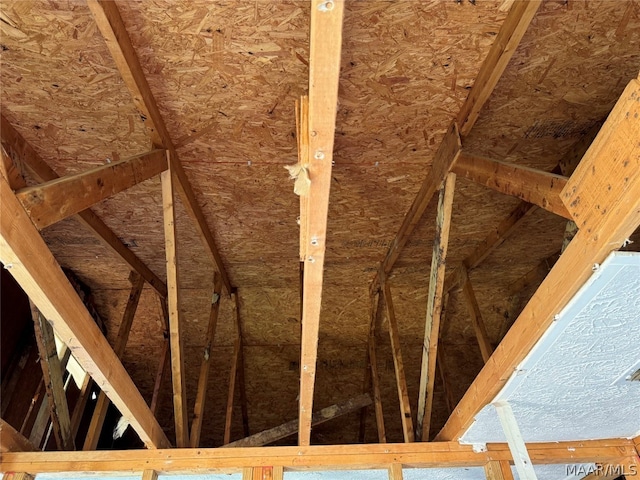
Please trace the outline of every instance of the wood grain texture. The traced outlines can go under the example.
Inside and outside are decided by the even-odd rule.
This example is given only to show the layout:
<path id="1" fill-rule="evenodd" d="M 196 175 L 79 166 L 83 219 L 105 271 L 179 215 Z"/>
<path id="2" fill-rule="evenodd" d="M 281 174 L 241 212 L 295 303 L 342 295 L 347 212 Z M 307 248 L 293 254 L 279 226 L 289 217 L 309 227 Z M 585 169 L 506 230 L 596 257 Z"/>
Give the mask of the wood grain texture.
<path id="1" fill-rule="evenodd" d="M 10 272 L 22 287 L 45 317 L 51 321 L 56 332 L 61 338 L 68 339 L 67 345 L 72 349 L 77 360 L 102 388 L 140 436 L 143 442 L 150 447 L 167 447 L 169 442 L 126 371 L 73 288 L 6 182 L 0 180 L 0 226 L 0 260 L 6 265 L 12 265 Z"/>

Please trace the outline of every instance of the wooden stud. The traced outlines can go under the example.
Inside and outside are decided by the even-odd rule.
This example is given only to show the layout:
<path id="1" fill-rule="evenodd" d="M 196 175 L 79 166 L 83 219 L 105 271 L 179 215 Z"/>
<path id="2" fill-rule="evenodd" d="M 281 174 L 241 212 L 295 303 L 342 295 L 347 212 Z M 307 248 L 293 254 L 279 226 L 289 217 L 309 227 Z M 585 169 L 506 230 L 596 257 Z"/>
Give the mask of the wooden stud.
<path id="1" fill-rule="evenodd" d="M 143 471 L 142 478 L 141 480 L 157 480 L 158 478 L 158 473 L 154 470 L 147 469 Z"/>
<path id="2" fill-rule="evenodd" d="M 389 474 L 389 480 L 403 480 L 403 476 L 402 465 L 400 464 L 395 463 L 390 466 L 388 470 Z"/>
<path id="3" fill-rule="evenodd" d="M 166 297 L 167 293 L 166 284 L 141 261 L 119 238 L 92 210 L 88 209 L 77 214 L 76 219 L 85 226 L 107 247 L 111 250 L 134 270 L 140 274 L 162 297 Z M 6 119 L 3 115 L 0 115 L 1 124 L 0 132 L 4 146 L 23 162 L 39 181 L 43 182 L 55 180 L 59 177 L 24 139 Z M 19 185 L 20 189 L 27 185 Z"/>
<path id="4" fill-rule="evenodd" d="M 5 473 L 3 476 L 3 480 L 35 480 L 35 477 L 33 475 L 23 472 L 17 472 L 13 473 Z"/>
<path id="5" fill-rule="evenodd" d="M 372 387 L 378 438 L 379 443 L 386 443 L 386 435 L 382 405 L 378 368 L 376 344 L 376 327 L 378 312 L 381 308 L 381 293 L 377 293 L 372 299 L 371 321 L 370 330 L 368 338 L 368 343 L 369 365 L 372 383 Z"/>
<path id="6" fill-rule="evenodd" d="M 243 470 L 243 480 L 283 480 L 283 468 L 280 466 L 263 466 L 261 467 L 245 467 Z"/>
<path id="7" fill-rule="evenodd" d="M 26 182 L 21 172 L 20 168 L 18 168 L 17 163 L 8 153 L 2 145 L 2 153 L 0 163 L 0 174 L 7 182 L 14 191 L 18 190 L 27 186 Z M 4 124 L 4 116 L 3 119 Z"/>
<path id="8" fill-rule="evenodd" d="M 81 173 L 65 176 L 36 186 L 23 188 L 16 192 L 16 196 L 30 216 L 34 224 L 38 229 L 42 229 L 82 211 L 116 194 L 134 186 L 159 174 L 167 168 L 167 161 L 165 151 L 161 150 L 154 150 L 150 152 L 135 156 L 116 162 L 97 167 Z"/>
<path id="9" fill-rule="evenodd" d="M 535 472 L 525 443 L 523 439 L 510 404 L 504 400 L 493 404 L 495 408 L 512 455 L 518 476 L 522 480 L 538 480 Z"/>
<path id="10" fill-rule="evenodd" d="M 31 302 L 31 309 L 34 323 L 35 335 L 40 355 L 40 364 L 42 369 L 44 382 L 47 394 L 50 415 L 55 439 L 60 450 L 75 450 L 75 444 L 71 432 L 70 417 L 63 377 L 64 372 L 56 348 L 53 329 L 49 323 Z"/>
<path id="11" fill-rule="evenodd" d="M 197 390 L 190 436 L 190 446 L 196 449 L 199 445 L 204 413 L 210 366 L 210 358 L 215 336 L 217 326 L 220 303 L 220 295 L 222 287 L 221 276 L 216 272 L 214 272 L 214 288 L 210 311 L 208 327 L 206 335 Z"/>
<path id="12" fill-rule="evenodd" d="M 308 197 L 310 208 L 306 224 L 301 226 L 301 233 L 306 228 L 310 239 L 306 252 L 304 272 L 303 308 L 301 347 L 301 363 L 299 414 L 299 445 L 310 445 L 313 396 L 315 379 L 324 267 L 324 258 L 327 240 L 327 221 L 332 165 L 342 40 L 343 0 L 313 0 L 311 4 L 310 58 L 309 65 L 309 147 L 311 157 L 308 170 L 311 182 Z"/>
<path id="13" fill-rule="evenodd" d="M 467 304 L 468 309 L 484 363 L 488 361 L 493 352 L 493 348 L 489 340 L 485 325 L 468 274 L 467 270 L 462 264 L 460 269 L 462 288 Z"/>
<path id="14" fill-rule="evenodd" d="M 384 273 L 380 272 L 379 276 L 383 293 L 387 316 L 396 380 L 400 409 L 403 434 L 405 442 L 414 442 L 414 431 L 409 398 L 404 369 L 404 363 L 402 357 L 399 335 L 399 331 L 395 315 L 391 293 L 390 286 L 385 277 Z"/>
<path id="15" fill-rule="evenodd" d="M 567 182 L 567 177 L 552 173 L 521 166 L 511 163 L 488 159 L 468 154 L 463 151 L 452 170 L 459 176 L 492 189 L 500 193 L 516 197 L 522 200 L 540 207 L 564 218 L 572 219 L 561 200 L 560 195 Z"/>
<path id="16" fill-rule="evenodd" d="M 640 137 L 640 123 L 634 120 L 634 109 L 640 108 L 640 82 L 633 80 L 626 89 L 572 177 L 563 193 L 563 200 L 581 228 L 540 286 L 493 354 L 492 359 L 480 372 L 436 438 L 441 441 L 459 438 L 471 424 L 475 415 L 497 395 L 518 365 L 547 330 L 556 314 L 561 311 L 593 273 L 593 265 L 601 263 L 612 251 L 620 247 L 640 224 L 640 147 L 631 140 Z M 598 172 L 595 178 L 591 172 Z M 606 185 L 612 185 L 611 191 Z"/>
<path id="17" fill-rule="evenodd" d="M 293 420 L 276 427 L 263 431 L 242 439 L 224 445 L 224 447 L 257 447 L 266 445 L 295 434 L 298 430 L 298 420 Z M 345 402 L 327 407 L 314 413 L 312 417 L 312 426 L 316 426 L 339 417 L 359 410 L 371 404 L 372 400 L 369 394 L 362 394 Z"/>
<path id="18" fill-rule="evenodd" d="M 2 419 L 0 418 L 0 453 L 23 451 L 38 451 L 37 447 L 12 426 Z"/>
<path id="19" fill-rule="evenodd" d="M 482 467 L 489 461 L 512 461 L 511 454 L 507 444 L 487 444 L 487 452 L 474 452 L 470 445 L 461 445 L 456 442 L 413 442 L 415 443 L 331 445 L 313 446 L 185 449 L 72 452 L 10 452 L 2 454 L 2 471 L 27 471 L 35 474 L 51 472 L 128 472 L 149 469 L 165 472 L 211 473 L 218 471 L 240 471 L 244 468 L 260 465 L 298 469 L 310 469 L 314 470 L 329 467 L 345 469 L 387 468 L 392 464 L 408 464 L 414 467 L 446 468 L 478 466 Z M 538 443 L 527 444 L 527 449 L 534 464 L 554 464 L 608 462 L 619 462 L 621 458 L 632 458 L 636 453 L 633 441 L 626 439 L 609 439 L 607 440 Z"/>
<path id="20" fill-rule="evenodd" d="M 230 375 L 229 387 L 225 420 L 225 426 L 223 444 L 225 445 L 230 442 L 233 413 L 233 407 L 237 382 L 241 390 L 241 399 L 243 414 L 243 425 L 245 425 L 245 437 L 249 436 L 248 429 L 248 418 L 245 418 L 246 413 L 246 394 L 244 384 L 243 342 L 238 295 L 237 290 L 232 293 L 234 304 L 235 316 L 236 338 L 234 342 L 234 350 Z"/>
<path id="21" fill-rule="evenodd" d="M 103 389 L 139 435 L 144 443 L 150 447 L 167 447 L 169 443 L 158 423 L 151 413 L 135 385 L 90 315 L 74 288 L 69 282 L 42 238 L 4 179 L 0 179 L 0 260 L 10 272 L 45 317 L 52 322 L 55 331 L 67 344 L 80 364 Z"/>
<path id="22" fill-rule="evenodd" d="M 117 337 L 114 346 L 114 351 L 119 358 L 122 358 L 126 346 L 133 321 L 144 285 L 144 279 L 135 272 L 131 272 L 130 279 L 132 286 L 119 328 Z M 105 393 L 101 391 L 98 397 L 83 446 L 83 450 L 96 450 L 107 413 L 110 402 Z"/>
<path id="23" fill-rule="evenodd" d="M 480 69 L 473 86 L 458 115 L 457 122 L 460 127 L 461 136 L 466 138 L 475 123 L 483 106 L 489 98 L 516 50 L 530 23 L 541 4 L 541 0 L 518 0 L 513 4 L 496 37 L 491 48 Z"/>
<path id="24" fill-rule="evenodd" d="M 92 393 L 92 390 L 94 386 L 94 382 L 89 375 L 86 375 L 80 390 L 79 395 L 71 415 L 71 429 L 73 438 L 75 439 L 78 433 L 83 416 L 89 399 Z"/>
<path id="25" fill-rule="evenodd" d="M 238 386 L 240 393 L 240 401 L 244 436 L 249 436 L 250 432 L 248 414 L 248 404 L 246 394 L 245 375 L 243 327 L 240 305 L 240 297 L 237 289 L 234 289 L 234 296 L 236 319 L 236 323 L 237 335 L 240 339 L 239 359 L 238 370 L 237 372 L 238 376 Z"/>
<path id="26" fill-rule="evenodd" d="M 154 415 L 156 415 L 159 403 L 160 392 L 167 368 L 170 362 L 170 342 L 168 336 L 164 341 L 159 359 L 158 366 L 156 373 L 151 403 L 150 404 L 150 409 Z"/>
<path id="27" fill-rule="evenodd" d="M 171 154 L 168 159 L 171 166 L 171 170 L 177 181 L 178 190 L 186 210 L 194 222 L 197 231 L 206 249 L 210 253 L 217 268 L 220 273 L 227 292 L 231 293 L 232 287 L 212 234 L 208 226 L 203 212 L 197 201 L 196 197 L 178 157 L 170 136 L 145 76 L 117 6 L 115 2 L 106 0 L 87 0 L 87 4 L 112 56 L 124 82 L 131 94 L 135 105 L 145 119 L 145 124 L 155 147 L 161 147 L 169 150 Z"/>
<path id="28" fill-rule="evenodd" d="M 164 223 L 168 295 L 167 297 L 170 327 L 169 331 L 171 358 L 171 363 L 176 440 L 176 447 L 181 448 L 189 447 L 189 432 L 183 343 L 179 296 L 179 275 L 175 219 L 175 198 L 173 178 L 171 168 L 161 174 Z"/>
<path id="29" fill-rule="evenodd" d="M 427 311 L 425 323 L 425 334 L 423 344 L 417 417 L 416 440 L 429 440 L 431 414 L 433 401 L 439 332 L 444 291 L 445 268 L 456 176 L 453 172 L 447 175 L 445 183 L 440 190 L 437 213 L 436 226 L 436 236 L 433 247 L 427 304 Z"/>
<path id="30" fill-rule="evenodd" d="M 450 383 L 448 382 L 448 378 L 446 370 L 445 356 L 444 349 L 444 345 L 440 344 L 437 351 L 437 359 L 436 363 L 441 379 L 443 385 L 443 389 L 445 394 L 445 399 L 449 413 L 453 412 L 456 403 L 452 390 Z M 444 320 L 444 316 L 441 322 Z"/>
<path id="31" fill-rule="evenodd" d="M 485 475 L 487 480 L 514 480 L 513 474 L 510 465 L 508 461 L 491 461 L 484 465 Z"/>

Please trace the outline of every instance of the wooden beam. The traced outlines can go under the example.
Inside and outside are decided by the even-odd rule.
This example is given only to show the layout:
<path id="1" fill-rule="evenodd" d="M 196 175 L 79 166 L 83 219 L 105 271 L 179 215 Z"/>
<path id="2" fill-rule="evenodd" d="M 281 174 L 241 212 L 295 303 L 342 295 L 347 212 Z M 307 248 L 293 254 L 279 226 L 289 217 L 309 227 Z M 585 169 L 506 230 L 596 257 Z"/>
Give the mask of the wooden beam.
<path id="1" fill-rule="evenodd" d="M 246 407 L 246 394 L 244 391 L 244 365 L 242 361 L 243 355 L 243 340 L 238 295 L 237 290 L 232 293 L 234 303 L 235 317 L 236 338 L 234 342 L 234 350 L 231 367 L 225 419 L 225 424 L 223 444 L 227 444 L 230 442 L 234 403 L 236 387 L 236 382 L 240 384 L 241 392 L 241 399 L 243 414 L 243 424 L 247 423 L 244 418 Z M 245 436 L 249 436 L 248 431 L 248 425 L 245 426 Z M 242 377 L 242 382 L 238 381 L 238 377 Z"/>
<path id="2" fill-rule="evenodd" d="M 501 161 L 488 159 L 463 152 L 452 170 L 459 176 L 492 189 L 500 193 L 516 197 L 522 200 L 540 207 L 562 217 L 571 219 L 570 215 L 560 198 L 560 194 L 567 182 L 567 178 L 560 175 Z"/>
<path id="3" fill-rule="evenodd" d="M 395 463 L 390 466 L 388 470 L 389 472 L 389 480 L 403 480 L 403 476 L 402 465 L 397 463 Z"/>
<path id="4" fill-rule="evenodd" d="M 410 405 L 402 355 L 399 335 L 399 331 L 395 315 L 390 287 L 382 271 L 379 275 L 386 309 L 393 360 L 396 378 L 396 384 L 400 408 L 402 429 L 405 442 L 413 442 L 415 439 Z"/>
<path id="5" fill-rule="evenodd" d="M 309 81 L 309 157 L 308 170 L 311 183 L 306 201 L 312 206 L 308 214 L 306 225 L 301 225 L 301 233 L 307 230 L 309 242 L 306 251 L 304 271 L 303 310 L 301 344 L 301 366 L 299 416 L 299 445 L 310 445 L 313 401 L 324 268 L 324 259 L 327 240 L 327 221 L 333 154 L 338 95 L 338 87 L 341 57 L 342 27 L 344 4 L 343 0 L 328 1 L 322 0 L 312 0 L 311 6 Z"/>
<path id="6" fill-rule="evenodd" d="M 4 179 L 0 179 L 0 260 L 47 319 L 52 322 L 55 332 L 64 339 L 85 371 L 90 374 L 129 422 L 147 446 L 159 448 L 168 447 L 169 442 L 128 374 L 61 269 L 42 238 Z"/>
<path id="7" fill-rule="evenodd" d="M 448 410 L 450 415 L 453 410 L 456 404 L 451 387 L 450 383 L 448 381 L 443 344 L 439 344 L 437 352 L 437 359 L 436 363 L 439 373 L 440 374 Z M 444 320 L 443 316 L 441 322 Z"/>
<path id="8" fill-rule="evenodd" d="M 3 480 L 34 480 L 35 478 L 34 476 L 24 472 L 11 472 L 3 474 Z"/>
<path id="9" fill-rule="evenodd" d="M 504 461 L 491 461 L 484 465 L 485 475 L 487 480 L 514 480 L 513 474 L 509 462 L 502 460 Z"/>
<path id="10" fill-rule="evenodd" d="M 0 453 L 13 452 L 38 451 L 37 447 L 7 422 L 0 418 Z"/>
<path id="11" fill-rule="evenodd" d="M 115 2 L 106 0 L 87 0 L 87 4 L 106 43 L 108 48 L 123 79 L 132 96 L 135 105 L 142 115 L 154 146 L 168 149 L 171 154 L 168 160 L 171 166 L 171 170 L 177 181 L 178 190 L 186 210 L 192 219 L 207 251 L 211 254 L 213 261 L 220 273 L 227 292 L 231 293 L 232 287 L 212 234 L 207 224 L 206 219 L 179 159 L 170 136 L 145 76 L 117 6 Z"/>
<path id="12" fill-rule="evenodd" d="M 166 259 L 168 296 L 167 297 L 170 326 L 169 330 L 173 392 L 176 440 L 176 447 L 185 449 L 190 444 L 187 405 L 186 382 L 185 376 L 182 328 L 180 316 L 179 285 L 179 276 L 176 226 L 174 180 L 170 169 L 161 174 Z"/>
<path id="13" fill-rule="evenodd" d="M 220 295 L 222 287 L 221 276 L 215 271 L 213 280 L 214 288 L 211 303 L 208 327 L 205 339 L 203 354 L 194 407 L 194 412 L 189 443 L 192 448 L 197 448 L 199 445 L 204 413 L 210 366 L 210 358 L 215 336 L 217 326 L 220 303 Z"/>
<path id="14" fill-rule="evenodd" d="M 167 368 L 170 361 L 170 342 L 167 336 L 164 341 L 159 359 L 158 366 L 156 373 L 152 396 L 152 400 L 150 404 L 150 409 L 154 415 L 156 415 L 159 403 L 159 398 L 160 392 Z"/>
<path id="15" fill-rule="evenodd" d="M 144 154 L 138 155 L 113 163 L 106 164 L 81 173 L 66 176 L 35 186 L 23 188 L 16 192 L 16 196 L 30 216 L 35 226 L 40 230 L 55 223 L 80 212 L 116 194 L 132 187 L 159 174 L 167 168 L 167 160 L 164 150 L 157 149 Z"/>
<path id="16" fill-rule="evenodd" d="M 236 317 L 237 323 L 236 322 L 237 334 L 241 341 L 239 352 L 238 379 L 238 387 L 240 391 L 240 401 L 244 436 L 249 436 L 250 434 L 248 411 L 248 404 L 246 394 L 245 373 L 244 350 L 244 343 L 243 324 L 240 306 L 240 299 L 238 290 L 234 288 L 234 296 Z"/>
<path id="17" fill-rule="evenodd" d="M 40 355 L 40 364 L 42 369 L 44 383 L 47 394 L 50 415 L 55 439 L 59 450 L 75 450 L 75 445 L 71 430 L 70 417 L 63 377 L 64 372 L 57 351 L 53 329 L 34 304 L 30 301 L 36 340 Z"/>
<path id="18" fill-rule="evenodd" d="M 84 225 L 107 247 L 111 250 L 134 270 L 138 272 L 162 297 L 166 297 L 167 293 L 166 284 L 141 261 L 119 238 L 94 212 L 89 209 L 79 213 L 75 218 Z M 0 115 L 1 122 L 0 131 L 2 142 L 12 156 L 19 158 L 29 169 L 39 181 L 44 182 L 55 180 L 59 177 L 24 139 L 20 133 L 8 122 L 4 116 Z M 18 185 L 22 188 L 27 185 Z"/>
<path id="19" fill-rule="evenodd" d="M 581 228 L 556 263 L 495 351 L 490 360 L 476 378 L 437 437 L 438 442 L 459 438 L 471 424 L 476 414 L 495 398 L 515 369 L 547 330 L 557 312 L 561 311 L 592 274 L 593 263 L 600 263 L 614 250 L 618 249 L 640 224 L 640 147 L 631 140 L 640 137 L 640 124 L 633 118 L 640 107 L 640 82 L 633 80 L 627 87 L 563 192 L 563 200 Z"/>
<path id="20" fill-rule="evenodd" d="M 132 271 L 129 279 L 132 284 L 132 286 L 119 328 L 117 337 L 113 348 L 116 355 L 122 359 L 133 321 L 144 285 L 144 279 Z M 98 397 L 83 446 L 83 450 L 96 450 L 110 403 L 108 398 L 105 393 L 101 391 Z"/>
<path id="21" fill-rule="evenodd" d="M 34 474 L 52 472 L 129 472 L 150 469 L 167 473 L 174 472 L 206 473 L 240 471 L 244 468 L 261 464 L 296 469 L 353 469 L 386 468 L 395 463 L 414 467 L 447 468 L 476 466 L 481 468 L 489 461 L 512 461 L 511 454 L 506 444 L 487 444 L 487 452 L 474 452 L 470 445 L 460 445 L 456 442 L 413 442 L 415 443 L 331 445 L 314 446 L 182 449 L 75 452 L 11 452 L 3 454 L 1 466 L 3 471 L 27 471 Z M 527 449 L 534 464 L 557 464 L 619 461 L 620 457 L 631 458 L 635 451 L 632 441 L 625 439 L 540 443 L 527 444 Z"/>
<path id="22" fill-rule="evenodd" d="M 422 353 L 417 419 L 416 440 L 429 441 L 430 422 L 433 400 L 440 321 L 443 304 L 446 259 L 448 244 L 456 176 L 454 173 L 449 173 L 440 191 L 438 204 L 436 224 L 436 234 L 432 254 L 424 338 Z"/>
<path id="23" fill-rule="evenodd" d="M 457 122 L 460 127 L 461 136 L 466 137 L 470 132 L 477 119 L 482 108 L 491 95 L 519 44 L 541 3 L 541 0 L 517 0 L 512 6 L 496 37 L 492 46 L 480 69 L 473 86 L 458 115 Z"/>
<path id="24" fill-rule="evenodd" d="M 381 307 L 381 301 L 380 297 L 381 293 L 377 293 L 373 298 L 371 323 L 368 341 L 369 366 L 371 375 L 373 396 L 378 437 L 379 443 L 386 443 L 386 436 L 379 378 L 377 357 L 376 338 L 376 327 L 378 311 Z"/>
<path id="25" fill-rule="evenodd" d="M 436 191 L 440 188 L 461 154 L 461 140 L 456 123 L 451 123 L 433 160 L 431 172 L 425 179 L 404 220 L 382 263 L 382 271 L 386 274 L 390 273 L 402 250 L 423 215 Z M 372 290 L 376 289 L 379 282 L 377 273 L 372 283 Z"/>
<path id="26" fill-rule="evenodd" d="M 470 281 L 467 270 L 464 265 L 461 265 L 460 270 L 462 289 L 466 300 L 469 313 L 479 346 L 484 363 L 486 363 L 493 352 L 493 348 L 490 342 L 477 300 Z"/>
<path id="27" fill-rule="evenodd" d="M 147 469 L 143 471 L 142 478 L 141 480 L 158 480 L 158 475 L 157 471 L 153 470 Z"/>
<path id="28" fill-rule="evenodd" d="M 264 466 L 260 467 L 244 467 L 243 472 L 242 480 L 283 480 L 283 466 L 277 466 L 275 467 L 271 466 Z"/>
<path id="29" fill-rule="evenodd" d="M 511 407 L 509 403 L 505 401 L 501 401 L 493 404 L 494 406 L 511 452 L 518 475 L 521 480 L 537 480 L 536 474 L 533 468 L 533 465 Z"/>
<path id="30" fill-rule="evenodd" d="M 279 426 L 263 431 L 242 439 L 224 445 L 224 447 L 257 447 L 266 445 L 295 434 L 298 430 L 298 420 L 293 420 Z M 372 400 L 369 394 L 363 394 L 339 404 L 335 404 L 315 412 L 312 417 L 312 426 L 317 426 L 339 417 L 359 410 L 371 404 Z"/>

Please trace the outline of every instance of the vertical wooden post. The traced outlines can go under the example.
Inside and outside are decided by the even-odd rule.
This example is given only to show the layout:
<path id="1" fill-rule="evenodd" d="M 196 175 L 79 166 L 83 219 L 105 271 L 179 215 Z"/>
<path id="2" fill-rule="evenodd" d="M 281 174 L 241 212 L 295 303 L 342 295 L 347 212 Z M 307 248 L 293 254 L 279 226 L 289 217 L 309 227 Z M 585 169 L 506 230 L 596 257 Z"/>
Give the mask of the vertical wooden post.
<path id="1" fill-rule="evenodd" d="M 142 478 L 141 480 L 156 480 L 158 479 L 158 475 L 156 471 L 148 469 L 143 471 Z"/>
<path id="2" fill-rule="evenodd" d="M 486 363 L 493 352 L 493 348 L 489 340 L 485 325 L 482 317 L 478 303 L 469 278 L 466 266 L 463 264 L 460 268 L 460 282 L 462 286 L 462 290 L 466 300 L 469 313 L 479 346 L 484 363 Z"/>
<path id="3" fill-rule="evenodd" d="M 485 475 L 487 480 L 514 480 L 513 474 L 510 465 L 508 461 L 491 461 L 484 465 Z"/>
<path id="4" fill-rule="evenodd" d="M 393 464 L 388 468 L 389 474 L 389 480 L 403 480 L 402 464 Z"/>
<path id="5" fill-rule="evenodd" d="M 161 174 L 163 208 L 167 273 L 168 303 L 170 330 L 171 359 L 173 390 L 176 442 L 177 448 L 185 448 L 189 446 L 189 429 L 187 413 L 187 398 L 184 365 L 182 329 L 180 318 L 179 301 L 179 271 L 177 263 L 178 257 L 177 253 L 175 215 L 175 194 L 172 167 Z M 168 157 L 168 165 L 173 164 Z M 166 154 L 170 157 L 170 153 Z"/>
<path id="6" fill-rule="evenodd" d="M 34 321 L 35 335 L 40 355 L 40 360 L 49 406 L 49 410 L 55 439 L 59 449 L 64 450 L 75 450 L 74 440 L 72 435 L 70 418 L 63 378 L 63 370 L 56 349 L 54 332 L 52 327 L 35 306 L 31 303 L 32 316 Z"/>

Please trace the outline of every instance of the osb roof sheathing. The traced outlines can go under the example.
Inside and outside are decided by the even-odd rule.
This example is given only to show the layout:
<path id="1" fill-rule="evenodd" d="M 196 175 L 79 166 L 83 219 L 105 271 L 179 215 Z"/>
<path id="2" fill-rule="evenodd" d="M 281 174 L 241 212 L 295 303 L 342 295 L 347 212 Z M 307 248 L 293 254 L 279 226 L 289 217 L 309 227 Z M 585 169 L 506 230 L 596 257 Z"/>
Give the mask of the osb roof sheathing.
<path id="1" fill-rule="evenodd" d="M 294 101 L 307 90 L 309 11 L 308 2 L 156 1 L 119 1 L 119 8 L 161 112 L 221 252 L 233 284 L 239 288 L 244 329 L 247 390 L 251 431 L 256 432 L 295 418 L 297 411 L 299 344 L 298 201 L 283 166 L 297 162 Z M 501 1 L 350 1 L 346 5 L 338 113 L 315 401 L 318 409 L 362 392 L 371 278 L 428 171 L 443 134 L 465 99 L 505 17 Z M 542 5 L 465 145 L 472 152 L 549 171 L 592 125 L 604 118 L 628 81 L 640 71 L 640 7 L 637 1 L 547 1 Z M 3 2 L 1 70 L 2 113 L 61 176 L 148 150 L 150 143 L 141 119 L 84 2 Z M 508 306 L 510 285 L 560 248 L 565 221 L 539 209 L 470 276 L 492 341 L 497 343 Z M 129 291 L 127 267 L 72 219 L 45 229 L 43 235 L 61 264 L 71 267 L 93 290 L 113 340 Z M 432 204 L 404 251 L 391 278 L 414 416 L 435 211 Z M 212 264 L 181 204 L 178 221 L 182 297 L 181 308 L 186 324 L 186 361 L 189 404 L 193 403 L 212 289 Z M 161 202 L 159 180 L 154 178 L 96 206 L 95 211 L 154 272 L 165 278 Z M 448 265 L 457 265 L 518 202 L 459 179 L 456 188 Z M 446 367 L 454 397 L 459 399 L 483 364 L 461 295 L 453 292 L 442 334 Z M 145 397 L 150 398 L 163 335 L 156 295 L 146 287 L 123 361 Z M 231 305 L 223 298 L 201 445 L 221 445 L 233 334 Z M 388 441 L 403 440 L 386 325 L 379 334 L 381 377 Z M 358 414 L 314 430 L 313 443 L 357 442 Z M 170 383 L 166 381 L 159 419 L 168 433 L 173 430 Z M 443 424 L 448 413 L 438 378 L 434 408 L 433 433 Z M 369 412 L 367 441 L 375 441 L 373 414 Z M 233 438 L 242 436 L 239 411 L 235 412 Z"/>

